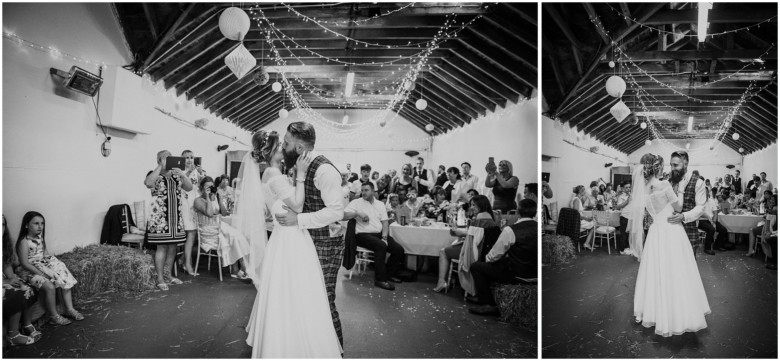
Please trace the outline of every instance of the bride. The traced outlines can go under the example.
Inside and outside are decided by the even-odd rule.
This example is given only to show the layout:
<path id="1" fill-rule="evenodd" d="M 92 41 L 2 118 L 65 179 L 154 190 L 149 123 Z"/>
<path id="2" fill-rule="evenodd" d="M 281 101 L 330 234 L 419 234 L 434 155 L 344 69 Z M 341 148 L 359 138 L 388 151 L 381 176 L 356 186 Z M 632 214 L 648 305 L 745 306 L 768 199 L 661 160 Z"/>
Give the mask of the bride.
<path id="1" fill-rule="evenodd" d="M 664 337 L 697 331 L 707 327 L 705 316 L 711 312 L 688 236 L 681 224 L 670 224 L 667 220 L 674 212 L 681 212 L 683 200 L 678 198 L 670 183 L 658 180 L 663 168 L 663 157 L 647 154 L 642 157 L 642 165 L 636 167 L 633 177 L 636 198 L 632 198 L 632 215 L 630 227 L 630 239 L 641 241 L 643 234 L 642 215 L 646 209 L 652 219 L 644 244 L 644 249 L 638 247 L 641 260 L 635 288 L 634 303 L 634 314 L 636 321 L 646 327 L 655 326 L 655 333 Z"/>
<path id="2" fill-rule="evenodd" d="M 248 274 L 258 291 L 247 327 L 248 336 L 247 343 L 253 347 L 252 358 L 341 358 L 342 349 L 332 322 L 324 279 L 313 241 L 309 233 L 295 226 L 283 227 L 274 219 L 273 232 L 267 242 L 263 215 L 267 209 L 273 214 L 286 212 L 284 206 L 296 212 L 301 212 L 304 198 L 303 185 L 294 188 L 282 168 L 282 155 L 278 133 L 261 131 L 254 135 L 252 141 L 254 150 L 244 157 L 239 174 L 241 181 L 239 198 L 236 204 L 235 226 L 250 239 L 251 249 L 246 261 Z M 298 173 L 305 173 L 312 159 L 308 153 L 300 156 L 295 166 Z M 265 168 L 261 174 L 261 163 Z"/>

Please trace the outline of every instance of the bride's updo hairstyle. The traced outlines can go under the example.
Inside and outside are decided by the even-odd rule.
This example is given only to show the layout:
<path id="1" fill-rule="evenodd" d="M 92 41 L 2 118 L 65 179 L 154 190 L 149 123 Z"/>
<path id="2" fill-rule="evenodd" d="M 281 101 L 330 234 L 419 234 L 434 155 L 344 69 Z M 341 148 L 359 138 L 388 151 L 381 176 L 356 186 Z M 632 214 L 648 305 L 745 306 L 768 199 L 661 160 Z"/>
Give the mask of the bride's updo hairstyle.
<path id="1" fill-rule="evenodd" d="M 662 173 L 664 162 L 663 158 L 660 156 L 648 153 L 643 155 L 640 161 L 643 166 L 643 174 L 645 179 L 649 180 L 653 175 L 660 176 Z"/>
<path id="2" fill-rule="evenodd" d="M 269 132 L 262 130 L 255 133 L 252 137 L 252 146 L 253 144 L 252 156 L 255 161 L 259 163 L 268 163 L 274 150 L 278 147 L 280 141 L 278 133 L 274 130 Z"/>

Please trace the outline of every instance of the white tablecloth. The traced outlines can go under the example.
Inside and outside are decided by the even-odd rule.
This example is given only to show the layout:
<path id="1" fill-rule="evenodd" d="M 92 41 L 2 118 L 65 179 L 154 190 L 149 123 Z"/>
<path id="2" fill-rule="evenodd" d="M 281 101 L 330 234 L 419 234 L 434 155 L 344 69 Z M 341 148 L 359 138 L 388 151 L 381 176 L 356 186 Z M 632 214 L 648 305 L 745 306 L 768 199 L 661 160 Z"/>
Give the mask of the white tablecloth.
<path id="1" fill-rule="evenodd" d="M 609 226 L 616 227 L 616 228 L 620 227 L 620 211 L 608 211 L 609 217 Z M 593 216 L 592 211 L 583 211 L 582 213 L 583 215 L 592 217 Z"/>
<path id="2" fill-rule="evenodd" d="M 720 214 L 718 217 L 718 221 L 731 233 L 748 233 L 757 226 L 759 222 L 763 221 L 763 217 L 754 215 L 726 215 Z"/>
<path id="3" fill-rule="evenodd" d="M 438 256 L 441 249 L 451 245 L 453 241 L 458 237 L 451 236 L 449 228 L 433 227 L 425 227 L 403 226 L 394 223 L 390 225 L 389 234 L 395 241 L 403 247 L 407 255 Z"/>

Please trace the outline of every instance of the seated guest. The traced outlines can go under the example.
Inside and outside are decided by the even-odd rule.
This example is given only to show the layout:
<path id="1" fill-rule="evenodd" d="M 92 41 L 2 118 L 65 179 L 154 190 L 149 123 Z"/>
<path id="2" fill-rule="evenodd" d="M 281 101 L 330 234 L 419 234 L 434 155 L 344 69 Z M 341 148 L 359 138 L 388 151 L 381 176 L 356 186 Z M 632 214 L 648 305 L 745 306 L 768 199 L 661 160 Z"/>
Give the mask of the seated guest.
<path id="1" fill-rule="evenodd" d="M 388 174 L 390 178 L 389 188 L 391 191 L 394 190 L 397 183 L 399 179 L 397 175 L 397 171 L 395 169 L 391 169 L 388 173 Z"/>
<path id="2" fill-rule="evenodd" d="M 766 215 L 774 215 L 777 216 L 777 195 L 765 196 L 766 201 L 766 214 L 764 217 L 764 221 L 760 222 L 755 228 L 753 228 L 749 234 L 749 242 L 748 253 L 745 254 L 745 256 L 752 256 L 755 252 L 753 251 L 757 237 L 761 235 L 764 225 L 766 221 Z M 778 221 L 775 221 L 774 227 L 776 229 Z"/>
<path id="3" fill-rule="evenodd" d="M 587 230 L 591 230 L 584 244 L 585 248 L 592 250 L 595 236 L 593 218 L 590 216 L 586 216 L 582 213 L 585 209 L 583 205 L 584 200 L 587 199 L 587 189 L 582 185 L 577 185 L 573 190 L 574 194 L 568 207 L 580 212 L 581 222 L 580 232 Z"/>
<path id="4" fill-rule="evenodd" d="M 419 217 L 423 211 L 422 209 L 424 205 L 422 198 L 417 196 L 417 191 L 413 188 L 411 188 L 406 196 L 406 201 L 402 204 L 409 209 L 412 217 L 413 218 Z M 399 201 L 401 199 L 399 194 Z"/>
<path id="5" fill-rule="evenodd" d="M 343 172 L 341 173 L 342 177 L 342 182 L 341 187 L 344 200 L 344 205 L 346 206 L 349 202 L 350 200 L 351 186 L 348 179 L 349 179 L 350 174 L 347 172 Z"/>
<path id="6" fill-rule="evenodd" d="M 32 313 L 30 308 L 37 300 L 37 292 L 15 274 L 13 268 L 18 267 L 20 263 L 7 227 L 5 216 L 3 217 L 3 320 L 7 320 L 6 330 L 6 339 L 10 345 L 29 345 L 39 341 L 43 334 L 32 325 Z"/>
<path id="7" fill-rule="evenodd" d="M 705 182 L 705 187 L 709 193 L 710 191 L 711 193 L 711 189 L 713 189 L 713 188 L 709 179 L 706 179 Z"/>
<path id="8" fill-rule="evenodd" d="M 375 197 L 381 201 L 386 203 L 388 194 L 390 194 L 390 186 L 391 180 L 389 175 L 383 175 L 376 181 L 377 189 L 375 192 Z"/>
<path id="9" fill-rule="evenodd" d="M 718 234 L 718 239 L 717 246 L 719 250 L 725 250 L 728 235 L 728 231 L 721 224 L 717 222 L 718 218 L 718 213 L 717 211 L 718 203 L 716 199 L 717 190 L 712 190 L 707 196 L 707 200 L 704 205 L 704 209 L 702 215 L 698 221 L 698 229 L 705 231 L 706 235 L 704 246 L 704 252 L 713 256 L 715 253 L 712 249 L 713 247 L 714 235 L 717 230 Z"/>
<path id="10" fill-rule="evenodd" d="M 467 234 L 467 229 L 458 229 L 451 223 L 450 233 L 454 236 L 461 237 L 450 246 L 440 250 L 439 255 L 439 276 L 437 286 L 432 290 L 436 292 L 442 292 L 446 287 L 446 277 L 449 270 L 451 259 L 458 259 L 463 245 L 463 239 Z M 476 195 L 470 202 L 470 212 L 476 215 L 470 227 L 476 227 L 485 228 L 497 226 L 489 199 L 483 195 Z"/>
<path id="11" fill-rule="evenodd" d="M 446 169 L 444 165 L 440 165 L 438 168 L 436 181 L 434 186 L 438 186 L 443 187 L 444 185 L 447 181 Z"/>
<path id="12" fill-rule="evenodd" d="M 605 187 L 605 190 L 603 194 L 605 203 L 610 205 L 614 205 L 616 199 L 617 193 L 611 188 L 613 188 L 611 183 L 607 183 Z"/>
<path id="13" fill-rule="evenodd" d="M 352 183 L 350 192 L 350 199 L 352 200 L 358 198 L 360 198 L 361 194 L 362 185 L 369 183 L 371 183 L 374 189 L 377 189 L 376 183 L 370 179 L 371 167 L 369 164 L 363 164 L 360 168 L 361 177 L 353 182 Z"/>
<path id="14" fill-rule="evenodd" d="M 400 203 L 399 198 L 397 194 L 392 193 L 388 195 L 388 200 L 386 206 L 388 212 L 388 216 L 390 219 L 389 223 L 397 222 L 402 225 L 406 225 L 403 223 L 408 223 L 411 219 L 411 210 L 406 206 Z M 405 222 L 402 222 L 402 217 L 405 217 Z"/>
<path id="15" fill-rule="evenodd" d="M 224 265 L 231 265 L 231 277 L 242 279 L 247 277 L 243 257 L 249 254 L 249 244 L 246 238 L 237 230 L 228 224 L 220 221 L 219 216 L 228 213 L 217 199 L 211 177 L 205 176 L 200 183 L 200 196 L 194 202 L 200 244 L 200 248 L 207 252 L 219 248 Z"/>
<path id="16" fill-rule="evenodd" d="M 533 201 L 538 203 L 538 183 L 527 183 L 524 187 L 523 195 L 524 199 L 528 199 L 533 200 Z M 517 203 L 519 204 L 519 200 Z"/>
<path id="17" fill-rule="evenodd" d="M 443 188 L 444 188 L 445 192 L 445 199 L 449 202 L 455 203 L 462 202 L 466 202 L 466 196 L 465 192 L 471 188 L 466 188 L 466 183 L 462 179 L 460 172 L 457 167 L 450 167 L 447 171 L 448 181 Z"/>
<path id="18" fill-rule="evenodd" d="M 485 262 L 476 262 L 471 265 L 470 271 L 473 277 L 477 295 L 477 301 L 481 306 L 469 308 L 470 312 L 478 314 L 499 314 L 491 288 L 491 284 L 516 284 L 520 282 L 519 278 L 537 278 L 537 251 L 538 237 L 537 222 L 532 219 L 536 213 L 536 202 L 524 198 L 521 202 L 519 209 L 520 219 L 514 224 L 503 229 L 498 239 L 486 256 Z"/>
<path id="19" fill-rule="evenodd" d="M 387 290 L 394 290 L 395 288 L 389 281 L 397 283 L 402 281 L 396 277 L 402 267 L 405 256 L 404 249 L 389 236 L 388 215 L 384 204 L 374 198 L 374 188 L 372 183 L 367 183 L 362 186 L 361 197 L 350 202 L 344 212 L 344 220 L 356 218 L 356 242 L 358 246 L 374 251 L 375 279 L 374 285 Z M 391 256 L 385 261 L 388 252 Z"/>
<path id="20" fill-rule="evenodd" d="M 348 179 L 348 181 L 350 184 L 358 179 L 359 177 L 357 174 L 351 171 L 351 164 L 347 163 L 349 164 L 346 164 L 346 169 L 349 176 Z"/>
<path id="21" fill-rule="evenodd" d="M 730 195 L 735 193 L 735 188 L 732 183 L 732 179 L 730 174 L 726 174 L 723 179 L 725 179 L 724 180 L 720 187 L 720 192 L 722 193 L 727 190 L 728 190 Z"/>
<path id="22" fill-rule="evenodd" d="M 229 186 L 229 177 L 226 175 L 222 175 L 215 180 L 215 182 L 218 186 L 217 191 L 217 195 L 219 200 L 222 204 L 226 211 L 227 215 L 232 214 L 235 201 L 235 192 L 233 188 Z"/>
<path id="23" fill-rule="evenodd" d="M 378 171 L 373 171 L 371 175 L 371 180 L 375 182 L 376 183 L 380 177 L 380 175 Z"/>
<path id="24" fill-rule="evenodd" d="M 470 202 L 473 197 L 477 195 L 479 195 L 479 193 L 477 190 L 473 189 L 469 189 L 466 194 L 467 194 L 467 200 Z"/>
<path id="25" fill-rule="evenodd" d="M 416 193 L 418 190 L 418 185 L 412 176 L 412 165 L 408 163 L 402 166 L 402 173 L 392 192 L 400 194 L 402 190 L 407 194 L 408 194 L 409 189 L 414 189 Z"/>
<path id="26" fill-rule="evenodd" d="M 723 191 L 718 194 L 718 198 L 719 210 L 720 210 L 722 214 L 730 214 L 730 213 L 732 206 L 730 202 L 728 200 L 730 194 L 728 189 L 723 189 L 721 190 Z"/>
<path id="27" fill-rule="evenodd" d="M 519 180 L 513 173 L 512 164 L 506 160 L 500 160 L 497 170 L 488 170 L 488 175 L 485 182 L 485 187 L 491 188 L 494 196 L 493 209 L 500 210 L 504 213 L 508 213 L 509 211 L 517 208 L 515 201 L 516 194 L 519 187 Z"/>
<path id="28" fill-rule="evenodd" d="M 446 199 L 446 191 L 440 187 L 435 187 L 432 192 L 432 199 L 426 197 L 422 202 L 421 210 L 423 211 L 426 218 L 433 219 L 437 219 L 441 216 L 441 221 L 445 221 L 444 217 L 446 216 L 447 208 L 450 204 Z"/>

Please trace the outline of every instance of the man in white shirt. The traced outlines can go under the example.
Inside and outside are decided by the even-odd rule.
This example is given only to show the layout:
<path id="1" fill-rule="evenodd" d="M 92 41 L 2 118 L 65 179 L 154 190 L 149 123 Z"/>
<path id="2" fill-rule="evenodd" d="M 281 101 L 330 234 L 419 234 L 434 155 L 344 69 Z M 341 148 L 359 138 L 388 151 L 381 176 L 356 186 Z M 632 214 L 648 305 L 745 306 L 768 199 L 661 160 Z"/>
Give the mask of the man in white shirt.
<path id="1" fill-rule="evenodd" d="M 762 197 L 758 200 L 763 203 L 764 197 L 764 192 L 767 191 L 773 191 L 773 185 L 770 181 L 766 179 L 766 172 L 761 172 L 760 175 L 761 180 L 759 186 L 758 184 L 757 196 Z"/>
<path id="2" fill-rule="evenodd" d="M 397 283 L 402 281 L 396 277 L 397 272 L 401 270 L 405 258 L 404 249 L 389 236 L 389 219 L 385 204 L 374 198 L 374 188 L 373 183 L 362 184 L 361 197 L 350 202 L 344 212 L 344 220 L 356 218 L 356 242 L 358 246 L 374 251 L 375 279 L 375 285 L 386 290 L 394 290 L 395 288 L 388 280 Z M 387 253 L 391 254 L 385 263 Z"/>
<path id="3" fill-rule="evenodd" d="M 480 184 L 479 181 L 479 177 L 470 173 L 471 169 L 471 164 L 468 162 L 464 162 L 461 164 L 462 170 L 462 180 L 464 184 L 463 188 L 467 191 L 472 189 L 477 190 Z"/>
<path id="4" fill-rule="evenodd" d="M 369 164 L 365 164 L 360 167 L 361 178 L 357 179 L 351 183 L 350 192 L 350 201 L 361 197 L 361 193 L 362 185 L 369 183 L 373 183 L 374 189 L 377 189 L 377 185 L 374 181 L 370 179 L 371 170 L 371 166 Z"/>
<path id="5" fill-rule="evenodd" d="M 533 219 L 537 211 L 536 202 L 529 199 L 523 199 L 520 203 L 518 212 L 520 217 L 516 223 L 503 229 L 496 242 L 487 254 L 484 262 L 475 262 L 471 264 L 470 271 L 473 277 L 478 302 L 481 306 L 470 308 L 468 312 L 485 315 L 498 315 L 498 310 L 490 287 L 492 283 L 505 284 L 516 284 L 520 282 L 520 278 L 530 279 L 537 278 L 538 274 L 537 264 L 538 232 L 538 224 Z"/>

